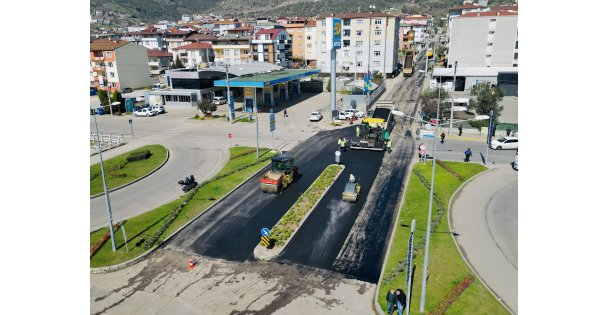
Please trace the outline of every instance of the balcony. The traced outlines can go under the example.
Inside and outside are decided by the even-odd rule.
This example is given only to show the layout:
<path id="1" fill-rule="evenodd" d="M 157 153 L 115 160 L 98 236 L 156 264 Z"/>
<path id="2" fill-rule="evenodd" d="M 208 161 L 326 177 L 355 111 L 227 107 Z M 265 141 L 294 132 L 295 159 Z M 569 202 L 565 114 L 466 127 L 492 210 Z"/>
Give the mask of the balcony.
<path id="1" fill-rule="evenodd" d="M 104 59 L 104 57 L 102 56 L 95 56 L 94 55 L 93 60 L 98 61 L 103 61 Z"/>
<path id="2" fill-rule="evenodd" d="M 93 65 L 92 70 L 96 72 L 98 71 L 105 72 L 105 66 L 94 66 Z"/>

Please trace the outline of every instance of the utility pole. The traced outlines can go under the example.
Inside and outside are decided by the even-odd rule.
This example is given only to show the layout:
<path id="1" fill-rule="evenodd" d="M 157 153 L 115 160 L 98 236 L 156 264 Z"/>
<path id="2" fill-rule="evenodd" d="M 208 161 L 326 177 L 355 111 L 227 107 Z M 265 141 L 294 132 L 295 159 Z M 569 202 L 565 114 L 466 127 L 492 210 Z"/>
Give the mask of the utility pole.
<path id="1" fill-rule="evenodd" d="M 450 114 L 450 120 L 449 124 L 448 135 L 451 135 L 452 126 L 453 116 L 454 99 L 455 95 L 456 79 L 457 61 L 456 62 L 455 60 L 454 65 L 453 83 L 452 100 Z"/>
<path id="2" fill-rule="evenodd" d="M 233 109 L 234 103 L 232 102 L 232 98 L 230 94 L 230 89 L 229 85 L 230 83 L 228 69 L 229 65 L 227 64 L 225 64 L 226 73 L 227 89 L 227 96 L 228 108 L 229 112 L 228 114 L 230 122 L 234 121 L 233 120 L 233 115 L 234 107 Z"/>

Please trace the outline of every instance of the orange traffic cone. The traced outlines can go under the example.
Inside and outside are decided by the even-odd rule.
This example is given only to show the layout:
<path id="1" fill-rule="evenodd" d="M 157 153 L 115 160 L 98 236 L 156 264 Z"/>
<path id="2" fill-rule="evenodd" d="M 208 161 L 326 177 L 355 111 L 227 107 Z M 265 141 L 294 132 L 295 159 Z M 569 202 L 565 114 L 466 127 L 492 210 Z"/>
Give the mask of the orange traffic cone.
<path id="1" fill-rule="evenodd" d="M 191 257 L 189 260 L 189 264 L 188 268 L 191 269 L 195 268 L 194 267 L 193 259 Z"/>

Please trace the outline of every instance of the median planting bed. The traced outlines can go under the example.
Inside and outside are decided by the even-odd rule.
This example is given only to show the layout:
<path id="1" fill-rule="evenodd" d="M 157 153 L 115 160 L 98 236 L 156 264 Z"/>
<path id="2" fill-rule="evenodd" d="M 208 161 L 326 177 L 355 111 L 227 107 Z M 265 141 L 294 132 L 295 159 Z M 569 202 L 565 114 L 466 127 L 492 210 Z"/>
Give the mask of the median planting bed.
<path id="1" fill-rule="evenodd" d="M 111 266 L 125 262 L 137 257 L 161 243 L 169 236 L 198 215 L 206 211 L 214 203 L 223 197 L 251 176 L 267 165 L 275 153 L 267 149 L 260 149 L 260 159 L 256 159 L 255 148 L 245 147 L 230 148 L 231 158 L 221 171 L 213 178 L 200 184 L 199 187 L 176 200 L 150 211 L 129 219 L 123 223 L 127 234 L 129 251 L 127 252 L 121 230 L 116 230 L 115 235 L 117 251 L 113 253 L 110 239 L 106 243 L 91 257 L 90 266 L 95 267 Z M 90 245 L 92 246 L 108 232 L 109 228 L 102 228 L 90 234 Z"/>
<path id="2" fill-rule="evenodd" d="M 161 145 L 148 145 L 104 161 L 104 168 L 106 179 L 106 183 L 109 190 L 132 182 L 144 176 L 158 167 L 166 160 L 167 154 L 167 149 Z M 95 195 L 104 192 L 100 163 L 94 165 L 90 166 L 90 195 Z"/>
<path id="3" fill-rule="evenodd" d="M 343 165 L 332 164 L 327 167 L 313 183 L 297 200 L 294 204 L 271 230 L 269 238 L 270 238 L 271 244 L 275 244 L 269 252 L 260 242 L 254 251 L 257 258 L 265 260 L 269 260 L 279 254 L 289 242 L 297 230 L 304 222 L 308 215 L 324 195 L 325 193 L 344 169 Z"/>
<path id="4" fill-rule="evenodd" d="M 451 197 L 464 181 L 485 170 L 485 167 L 479 164 L 442 161 L 436 165 L 429 263 L 425 308 L 425 312 L 456 314 L 510 314 L 472 273 L 460 255 L 449 231 L 447 208 Z M 414 241 L 415 256 L 413 260 L 414 265 L 411 306 L 412 311 L 418 312 L 420 306 L 421 282 L 424 260 L 424 249 L 432 163 L 422 164 L 418 163 L 413 168 L 409 180 L 402 209 L 400 211 L 392 243 L 390 247 L 385 269 L 380 279 L 378 297 L 378 302 L 386 313 L 386 295 L 389 289 L 401 288 L 406 293 L 405 270 L 411 219 L 416 219 L 416 229 Z"/>

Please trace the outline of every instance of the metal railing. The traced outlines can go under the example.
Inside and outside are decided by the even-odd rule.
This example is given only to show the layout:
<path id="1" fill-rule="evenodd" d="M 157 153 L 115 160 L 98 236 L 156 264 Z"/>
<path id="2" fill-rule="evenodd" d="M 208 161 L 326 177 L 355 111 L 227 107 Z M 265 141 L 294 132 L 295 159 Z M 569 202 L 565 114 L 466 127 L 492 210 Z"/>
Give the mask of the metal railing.
<path id="1" fill-rule="evenodd" d="M 96 133 L 90 133 L 90 144 L 91 142 L 90 151 L 90 155 L 98 154 L 99 150 L 97 144 L 100 141 L 102 150 L 103 151 L 125 144 L 124 143 L 122 134 L 100 134 L 99 138 Z"/>

